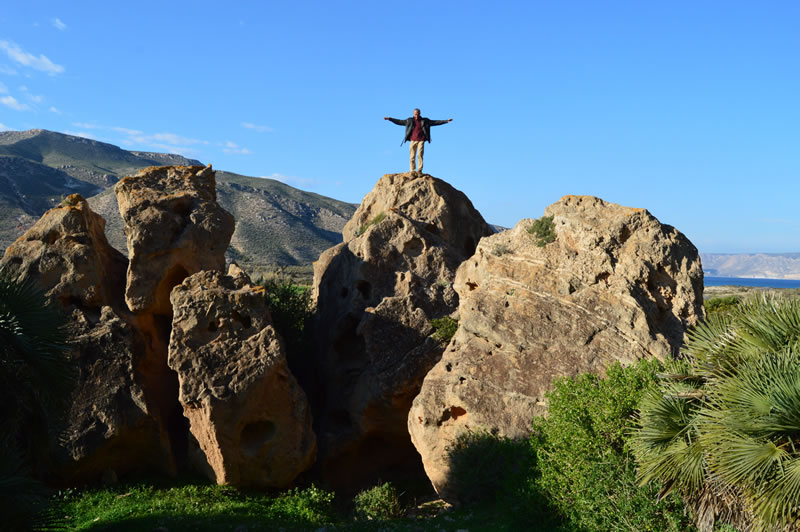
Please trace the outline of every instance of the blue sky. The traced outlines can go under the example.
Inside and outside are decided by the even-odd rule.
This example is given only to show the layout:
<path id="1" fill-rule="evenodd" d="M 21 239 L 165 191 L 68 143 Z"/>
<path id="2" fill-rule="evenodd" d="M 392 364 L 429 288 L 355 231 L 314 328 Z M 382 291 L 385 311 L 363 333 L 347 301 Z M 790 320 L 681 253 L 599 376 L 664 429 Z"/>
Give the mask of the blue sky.
<path id="1" fill-rule="evenodd" d="M 0 12 L 0 129 L 41 128 L 88 136 L 129 149 L 178 152 L 232 172 L 280 179 L 296 187 L 357 203 L 383 174 L 408 170 L 408 145 L 401 147 L 403 129 L 381 119 L 384 115 L 405 119 L 416 106 L 429 118 L 455 120 L 432 130 L 432 143 L 426 146 L 425 170 L 464 191 L 489 222 L 511 227 L 521 218 L 540 216 L 546 206 L 567 194 L 587 194 L 625 205 L 646 208 L 663 222 L 679 228 L 704 252 L 800 252 L 800 184 L 800 2 L 672 1 L 499 2 L 444 1 L 368 2 L 40 2 L 8 2 Z"/>

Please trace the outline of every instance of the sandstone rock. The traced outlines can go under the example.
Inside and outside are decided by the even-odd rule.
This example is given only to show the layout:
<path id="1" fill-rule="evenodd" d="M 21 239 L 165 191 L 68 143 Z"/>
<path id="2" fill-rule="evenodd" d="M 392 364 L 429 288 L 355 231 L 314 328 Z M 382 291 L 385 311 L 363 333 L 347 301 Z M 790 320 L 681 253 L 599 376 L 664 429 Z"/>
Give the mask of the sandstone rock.
<path id="1" fill-rule="evenodd" d="M 125 299 L 131 311 L 170 315 L 169 297 L 171 289 L 192 273 L 205 270 L 222 270 L 225 264 L 224 255 L 234 229 L 234 218 L 217 204 L 214 173 L 211 167 L 189 166 L 149 167 L 120 181 L 115 187 L 120 213 L 126 225 L 127 244 L 130 261 Z"/>
<path id="2" fill-rule="evenodd" d="M 235 279 L 214 271 L 204 271 L 190 276 L 172 291 L 173 326 L 169 349 L 169 366 L 177 372 L 180 386 L 179 399 L 190 422 L 190 431 L 201 447 L 216 482 L 255 487 L 285 487 L 300 473 L 312 465 L 316 455 L 316 439 L 311 429 L 311 416 L 306 397 L 289 370 L 281 341 L 272 325 L 262 288 L 251 285 L 246 275 L 237 268 Z"/>
<path id="3" fill-rule="evenodd" d="M 167 426 L 154 412 L 154 407 L 142 388 L 142 379 L 136 369 L 142 360 L 145 349 L 143 337 L 109 307 L 101 308 L 100 317 L 95 321 L 86 313 L 75 308 L 72 317 L 72 326 L 76 334 L 72 354 L 80 371 L 72 400 L 66 429 L 61 436 L 58 453 L 61 465 L 58 475 L 65 481 L 96 481 L 107 476 L 107 471 L 111 470 L 120 475 L 144 471 L 174 474 L 175 466 Z"/>
<path id="4" fill-rule="evenodd" d="M 318 308 L 315 335 L 319 348 L 317 364 L 323 389 L 319 431 L 322 473 L 331 483 L 352 484 L 406 461 L 419 462 L 406 430 L 407 413 L 426 373 L 440 358 L 444 345 L 432 337 L 431 319 L 450 315 L 457 307 L 458 299 L 451 285 L 457 266 L 472 253 L 478 239 L 493 232 L 464 194 L 443 181 L 427 175 L 393 174 L 381 178 L 344 229 L 345 242 L 324 252 L 314 266 L 314 299 Z"/>
<path id="5" fill-rule="evenodd" d="M 697 250 L 686 237 L 672 227 L 660 224 L 648 211 L 618 206 L 593 197 L 568 196 L 547 208 L 544 216 L 552 216 L 556 239 L 543 247 L 537 246 L 537 238 L 528 231 L 534 220 L 521 220 L 514 229 L 481 239 L 474 255 L 462 264 L 456 275 L 455 288 L 460 298 L 460 326 L 438 364 L 428 374 L 408 416 L 408 429 L 431 481 L 441 497 L 453 501 L 454 494 L 448 491 L 446 449 L 461 432 L 479 427 L 513 439 L 528 436 L 532 417 L 546 412 L 545 394 L 553 378 L 585 372 L 601 373 L 615 360 L 627 365 L 644 357 L 666 358 L 678 352 L 686 329 L 702 316 L 703 277 Z"/>
<path id="6" fill-rule="evenodd" d="M 46 212 L 38 222 L 8 248 L 0 264 L 14 276 L 35 280 L 45 291 L 48 297 L 64 306 L 98 307 L 110 304 L 122 290 L 127 262 L 124 256 L 108 244 L 104 234 L 105 220 L 90 209 L 86 201 L 78 193 L 65 198 L 61 205 Z"/>
<path id="7" fill-rule="evenodd" d="M 167 418 L 162 397 L 146 398 L 145 389 L 149 387 L 147 370 L 151 341 L 136 328 L 122 301 L 127 259 L 109 245 L 104 235 L 104 220 L 90 209 L 84 198 L 72 194 L 59 206 L 49 211 L 8 249 L 0 263 L 12 276 L 37 282 L 45 291 L 49 299 L 61 305 L 69 316 L 74 343 L 70 355 L 75 361 L 78 373 L 64 432 L 53 452 L 57 462 L 55 474 L 65 481 L 97 481 L 107 469 L 123 473 L 146 470 L 171 473 L 176 470 L 169 439 Z"/>

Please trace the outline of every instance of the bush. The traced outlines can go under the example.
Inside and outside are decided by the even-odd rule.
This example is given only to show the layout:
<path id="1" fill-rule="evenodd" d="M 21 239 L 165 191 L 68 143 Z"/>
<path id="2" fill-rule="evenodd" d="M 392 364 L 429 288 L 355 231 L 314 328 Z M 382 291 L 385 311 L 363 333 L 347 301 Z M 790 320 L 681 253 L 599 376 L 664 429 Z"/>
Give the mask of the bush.
<path id="1" fill-rule="evenodd" d="M 707 318 L 714 314 L 729 313 L 735 309 L 739 304 L 741 300 L 738 296 L 729 295 L 731 296 L 715 297 L 710 298 L 704 301 L 705 311 L 706 309 Z"/>
<path id="2" fill-rule="evenodd" d="M 534 221 L 534 223 L 527 229 L 528 233 L 537 237 L 537 246 L 543 247 L 555 240 L 555 233 L 554 229 L 553 216 L 544 216 Z"/>
<path id="3" fill-rule="evenodd" d="M 69 336 L 64 315 L 57 307 L 48 303 L 42 291 L 30 281 L 22 282 L 13 279 L 0 268 L 0 402 L 3 406 L 3 412 L 0 416 L 0 511 L 5 525 L 11 529 L 25 529 L 40 528 L 54 522 L 48 508 L 47 490 L 42 484 L 28 476 L 32 468 L 35 473 L 44 473 L 49 462 L 49 447 L 60 417 L 64 412 L 74 381 L 74 366 L 68 357 Z"/>
<path id="4" fill-rule="evenodd" d="M 279 273 L 265 279 L 259 279 L 256 283 L 264 287 L 266 300 L 271 313 L 274 326 L 283 339 L 286 345 L 288 358 L 296 358 L 306 351 L 308 346 L 308 339 L 306 335 L 306 327 L 313 315 L 314 310 L 311 298 L 311 291 L 309 287 L 294 284 L 291 278 Z"/>
<path id="5" fill-rule="evenodd" d="M 450 470 L 448 478 L 448 490 L 454 494 L 462 504 L 469 504 L 485 502 L 494 502 L 515 496 L 517 487 L 523 483 L 525 476 L 532 466 L 532 456 L 526 442 L 497 436 L 486 430 L 469 430 L 459 435 L 447 451 Z"/>
<path id="6" fill-rule="evenodd" d="M 445 344 L 448 344 L 457 330 L 459 321 L 447 316 L 440 318 L 431 320 L 431 323 L 435 330 L 433 334 L 433 337 Z"/>
<path id="7" fill-rule="evenodd" d="M 358 519 L 373 520 L 385 520 L 400 517 L 403 513 L 402 508 L 397 491 L 389 482 L 358 493 L 354 498 L 355 512 Z"/>
<path id="8" fill-rule="evenodd" d="M 633 425 L 632 417 L 643 393 L 655 383 L 655 374 L 662 367 L 658 362 L 645 360 L 624 369 L 618 363 L 608 367 L 606 379 L 590 374 L 556 380 L 552 391 L 548 393 L 549 404 L 547 417 L 534 419 L 531 447 L 537 458 L 537 471 L 530 481 L 530 490 L 545 496 L 566 522 L 567 529 L 574 530 L 688 530 L 692 528 L 679 498 L 673 497 L 658 501 L 655 487 L 637 487 L 633 457 L 628 442 Z"/>
<path id="9" fill-rule="evenodd" d="M 633 440 L 641 482 L 657 484 L 664 492 L 677 491 L 693 504 L 702 523 L 726 523 L 745 529 L 795 529 L 800 523 L 800 450 L 797 445 L 800 414 L 800 301 L 763 296 L 745 299 L 729 312 L 716 315 L 690 332 L 683 361 L 666 374 L 660 386 L 644 397 L 641 404 L 640 427 Z"/>

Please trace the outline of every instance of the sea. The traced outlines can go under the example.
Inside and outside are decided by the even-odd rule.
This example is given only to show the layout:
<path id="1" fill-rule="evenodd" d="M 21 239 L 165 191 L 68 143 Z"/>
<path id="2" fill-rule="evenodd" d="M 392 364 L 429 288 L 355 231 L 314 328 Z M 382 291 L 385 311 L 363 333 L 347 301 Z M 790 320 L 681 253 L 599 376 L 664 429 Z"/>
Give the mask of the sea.
<path id="1" fill-rule="evenodd" d="M 752 278 L 728 277 L 716 277 L 704 276 L 704 286 L 741 286 L 754 287 L 777 288 L 800 288 L 800 280 L 776 279 Z"/>

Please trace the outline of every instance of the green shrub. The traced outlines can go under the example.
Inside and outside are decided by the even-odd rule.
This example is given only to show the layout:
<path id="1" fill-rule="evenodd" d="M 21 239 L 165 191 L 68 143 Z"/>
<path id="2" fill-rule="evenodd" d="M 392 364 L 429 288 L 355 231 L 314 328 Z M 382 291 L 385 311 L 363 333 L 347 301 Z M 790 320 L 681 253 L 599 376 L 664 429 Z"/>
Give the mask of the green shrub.
<path id="1" fill-rule="evenodd" d="M 296 488 L 275 499 L 271 505 L 267 514 L 274 518 L 281 518 L 290 521 L 312 524 L 319 524 L 333 521 L 335 515 L 333 504 L 335 496 L 333 492 L 323 490 L 312 485 L 311 487 L 303 489 Z"/>
<path id="2" fill-rule="evenodd" d="M 730 295 L 731 296 L 713 297 L 704 301 L 705 310 L 708 318 L 709 317 L 714 314 L 725 313 L 729 313 L 738 306 L 741 300 L 738 296 Z"/>
<path id="3" fill-rule="evenodd" d="M 290 277 L 283 275 L 279 273 L 256 282 L 264 287 L 266 300 L 271 313 L 274 326 L 285 342 L 289 358 L 295 358 L 305 351 L 308 345 L 308 339 L 306 333 L 306 327 L 313 315 L 314 310 L 309 287 L 294 284 Z"/>
<path id="4" fill-rule="evenodd" d="M 555 240 L 555 233 L 553 220 L 553 216 L 544 216 L 534 221 L 535 222 L 527 229 L 528 233 L 537 237 L 537 246 L 543 247 Z"/>
<path id="5" fill-rule="evenodd" d="M 486 430 L 468 430 L 458 436 L 447 450 L 450 471 L 448 477 L 448 490 L 455 495 L 461 504 L 470 504 L 486 502 L 494 503 L 502 499 L 514 497 L 517 487 L 522 484 L 532 465 L 532 455 L 526 442 L 497 436 Z"/>
<path id="6" fill-rule="evenodd" d="M 636 480 L 634 462 L 628 443 L 633 425 L 632 416 L 644 391 L 654 385 L 656 372 L 662 368 L 658 362 L 646 360 L 625 368 L 617 364 L 608 367 L 606 379 L 590 374 L 555 380 L 553 390 L 547 394 L 549 404 L 547 417 L 534 419 L 531 446 L 537 457 L 537 473 L 531 480 L 531 491 L 545 496 L 562 517 L 570 530 L 665 530 L 688 530 L 692 528 L 681 501 L 675 496 L 659 501 L 655 487 L 638 487 Z"/>
<path id="7" fill-rule="evenodd" d="M 458 328 L 458 320 L 448 316 L 431 320 L 431 323 L 435 330 L 432 336 L 438 340 L 445 344 L 449 343 Z"/>
<path id="8" fill-rule="evenodd" d="M 383 211 L 369 221 L 356 232 L 356 236 L 359 236 L 365 233 L 371 226 L 376 225 L 383 221 L 386 215 Z"/>
<path id="9" fill-rule="evenodd" d="M 0 402 L 3 406 L 3 413 L 0 417 L 0 513 L 5 526 L 15 529 L 29 529 L 53 523 L 48 507 L 47 490 L 42 484 L 28 476 L 33 468 L 38 474 L 45 473 L 48 464 L 50 446 L 74 383 L 75 367 L 68 357 L 69 339 L 65 317 L 58 307 L 48 303 L 40 288 L 30 281 L 22 282 L 12 279 L 6 271 L 0 269 Z"/>
<path id="10" fill-rule="evenodd" d="M 641 403 L 640 426 L 633 439 L 641 483 L 653 483 L 666 492 L 677 491 L 693 504 L 702 522 L 725 523 L 745 529 L 772 530 L 795 529 L 800 523 L 800 449 L 797 444 L 800 431 L 800 300 L 763 296 L 745 299 L 727 313 L 717 314 L 690 332 L 682 363 L 673 368 L 657 389 L 646 395 Z"/>
<path id="11" fill-rule="evenodd" d="M 394 486 L 389 483 L 385 483 L 358 493 L 354 499 L 355 513 L 358 519 L 371 520 L 383 520 L 395 518 L 401 516 L 403 512 L 398 493 Z"/>

